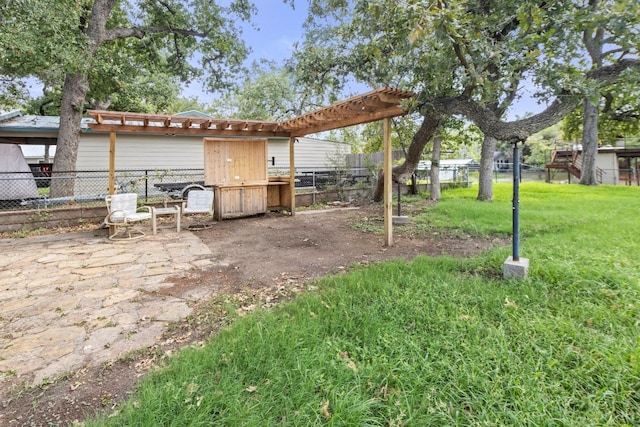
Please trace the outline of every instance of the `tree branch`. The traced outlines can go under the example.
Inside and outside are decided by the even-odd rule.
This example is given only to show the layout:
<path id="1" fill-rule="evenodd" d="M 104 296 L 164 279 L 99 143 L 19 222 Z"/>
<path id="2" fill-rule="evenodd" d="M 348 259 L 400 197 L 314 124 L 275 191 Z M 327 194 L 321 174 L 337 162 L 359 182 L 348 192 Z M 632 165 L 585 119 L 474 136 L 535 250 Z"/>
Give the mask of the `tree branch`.
<path id="1" fill-rule="evenodd" d="M 567 94 L 559 97 L 542 112 L 524 119 L 510 122 L 504 122 L 499 119 L 494 112 L 482 106 L 472 99 L 459 97 L 437 100 L 434 104 L 447 115 L 457 115 L 461 114 L 471 120 L 481 129 L 484 134 L 505 142 L 512 143 L 526 140 L 530 135 L 546 128 L 559 121 L 579 104 L 581 97 Z"/>
<path id="2" fill-rule="evenodd" d="M 150 34 L 160 34 L 164 33 L 168 34 L 179 35 L 190 37 L 205 37 L 210 33 L 188 29 L 179 29 L 168 26 L 156 26 L 158 27 L 140 28 L 136 27 L 130 28 L 118 28 L 107 31 L 105 36 L 104 41 L 110 41 L 118 39 L 123 39 L 133 37 L 141 39 Z"/>
<path id="3" fill-rule="evenodd" d="M 640 69 L 640 59 L 632 59 L 628 58 L 626 59 L 622 59 L 614 64 L 600 67 L 597 69 L 593 69 L 587 72 L 587 77 L 595 81 L 602 86 L 605 86 L 615 82 L 622 72 L 628 69 Z"/>
<path id="4" fill-rule="evenodd" d="M 159 3 L 163 6 L 173 15 L 177 14 L 176 13 L 176 11 L 168 4 L 164 1 L 158 0 Z"/>
<path id="5" fill-rule="evenodd" d="M 524 119 L 508 122 L 501 121 L 496 113 L 485 107 L 468 97 L 461 96 L 434 100 L 432 104 L 443 113 L 447 115 L 463 115 L 474 122 L 484 133 L 502 141 L 512 143 L 525 140 L 532 134 L 540 131 L 558 122 L 578 105 L 582 98 L 581 94 L 564 91 L 542 112 Z M 632 59 L 624 59 L 615 64 L 594 69 L 587 73 L 587 77 L 601 86 L 606 86 L 615 82 L 622 72 L 630 68 L 640 68 L 640 60 Z"/>

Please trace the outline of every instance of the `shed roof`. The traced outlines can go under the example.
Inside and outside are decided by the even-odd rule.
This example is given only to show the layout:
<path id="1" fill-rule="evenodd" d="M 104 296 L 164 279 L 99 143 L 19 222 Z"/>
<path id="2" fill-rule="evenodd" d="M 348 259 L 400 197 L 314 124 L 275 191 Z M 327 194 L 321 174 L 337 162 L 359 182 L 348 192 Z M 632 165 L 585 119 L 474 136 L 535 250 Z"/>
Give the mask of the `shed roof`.
<path id="1" fill-rule="evenodd" d="M 22 144 L 29 145 L 56 145 L 60 123 L 60 117 L 56 116 L 41 116 L 16 114 L 9 116 L 0 116 L 0 143 Z M 88 123 L 93 122 L 92 118 L 83 118 L 81 124 L 82 131 L 89 131 Z"/>

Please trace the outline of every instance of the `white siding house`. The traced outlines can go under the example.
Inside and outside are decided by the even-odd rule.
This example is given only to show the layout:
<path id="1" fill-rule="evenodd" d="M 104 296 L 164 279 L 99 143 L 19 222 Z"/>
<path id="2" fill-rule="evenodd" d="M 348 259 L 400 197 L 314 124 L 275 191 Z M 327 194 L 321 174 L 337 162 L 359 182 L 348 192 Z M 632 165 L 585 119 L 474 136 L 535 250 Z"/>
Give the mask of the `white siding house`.
<path id="1" fill-rule="evenodd" d="M 203 136 L 134 134 L 118 133 L 115 146 L 115 167 L 117 171 L 130 170 L 204 169 L 204 155 Z M 0 142 L 24 141 L 32 147 L 36 147 L 39 141 L 50 144 L 55 144 L 59 125 L 59 117 L 47 116 L 24 116 L 17 112 L 13 114 L 0 116 Z M 312 138 L 298 137 L 294 145 L 295 165 L 296 171 L 311 170 L 323 170 L 335 168 L 336 158 L 345 156 L 351 152 L 350 145 Z M 76 171 L 109 171 L 110 133 L 94 132 L 87 126 L 94 121 L 86 117 L 82 122 L 76 167 Z M 289 173 L 289 138 L 278 137 L 268 139 L 268 166 L 274 174 Z M 96 189 L 81 188 L 76 186 L 76 194 L 96 193 Z M 43 153 L 45 147 L 39 146 Z"/>
<path id="2" fill-rule="evenodd" d="M 596 159 L 596 167 L 602 171 L 602 184 L 617 185 L 619 184 L 619 172 L 618 157 L 613 147 L 609 146 L 598 148 Z"/>
<path id="3" fill-rule="evenodd" d="M 297 137 L 294 144 L 295 165 L 296 171 L 331 169 L 335 169 L 337 160 L 340 160 L 344 164 L 347 154 L 351 154 L 351 148 L 349 144 L 305 137 Z M 273 139 L 269 141 L 269 165 L 278 168 L 289 169 L 289 148 L 288 139 Z"/>
<path id="4" fill-rule="evenodd" d="M 115 157 L 116 169 L 135 169 L 188 168 L 200 169 L 204 167 L 202 136 L 185 136 L 133 134 L 117 133 Z M 55 143 L 60 117 L 46 116 L 24 116 L 18 114 L 5 118 L 0 117 L 0 142 L 12 142 L 9 138 L 17 137 L 30 140 L 29 144 L 37 144 L 38 139 L 46 140 L 50 143 Z M 352 148 L 347 144 L 305 137 L 298 137 L 294 146 L 296 168 L 324 169 L 335 167 L 335 157 L 349 154 Z M 109 162 L 109 134 L 93 132 L 88 126 L 92 119 L 83 119 L 76 166 L 76 170 L 107 170 Z M 269 139 L 269 166 L 289 169 L 289 139 L 280 137 Z"/>
<path id="5" fill-rule="evenodd" d="M 118 134 L 116 142 L 115 169 L 202 169 L 204 164 L 202 136 L 176 136 L 133 134 Z M 296 170 L 307 169 L 317 170 L 333 168 L 337 156 L 343 158 L 352 151 L 349 144 L 301 137 L 296 139 L 294 150 Z M 77 170 L 108 170 L 109 154 L 109 134 L 93 133 L 89 131 L 82 134 L 78 150 Z M 268 167 L 289 170 L 289 138 L 270 138 L 268 144 Z"/>

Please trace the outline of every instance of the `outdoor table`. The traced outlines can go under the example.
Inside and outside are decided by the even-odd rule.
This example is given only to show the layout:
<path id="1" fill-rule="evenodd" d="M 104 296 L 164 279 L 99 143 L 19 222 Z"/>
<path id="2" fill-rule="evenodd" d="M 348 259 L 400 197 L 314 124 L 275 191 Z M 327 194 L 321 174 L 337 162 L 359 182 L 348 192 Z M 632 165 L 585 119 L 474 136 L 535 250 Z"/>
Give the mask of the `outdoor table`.
<path id="1" fill-rule="evenodd" d="M 152 221 L 152 228 L 154 236 L 157 232 L 157 217 L 163 215 L 175 215 L 176 231 L 180 232 L 181 225 L 180 221 L 181 217 L 181 210 L 180 206 L 176 205 L 175 206 L 165 207 L 151 207 Z"/>

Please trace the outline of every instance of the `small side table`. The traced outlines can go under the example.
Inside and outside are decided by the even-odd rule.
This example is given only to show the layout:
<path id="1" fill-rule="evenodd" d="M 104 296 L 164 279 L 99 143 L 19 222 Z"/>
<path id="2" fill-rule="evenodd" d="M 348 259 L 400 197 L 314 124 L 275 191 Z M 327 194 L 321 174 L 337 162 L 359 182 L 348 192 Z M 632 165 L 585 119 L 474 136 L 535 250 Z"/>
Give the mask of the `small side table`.
<path id="1" fill-rule="evenodd" d="M 179 234 L 181 226 L 181 210 L 180 206 L 175 205 L 175 206 L 159 208 L 157 207 L 151 207 L 152 221 L 152 228 L 154 236 L 157 232 L 157 217 L 163 215 L 175 215 L 176 229 Z"/>

